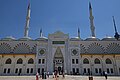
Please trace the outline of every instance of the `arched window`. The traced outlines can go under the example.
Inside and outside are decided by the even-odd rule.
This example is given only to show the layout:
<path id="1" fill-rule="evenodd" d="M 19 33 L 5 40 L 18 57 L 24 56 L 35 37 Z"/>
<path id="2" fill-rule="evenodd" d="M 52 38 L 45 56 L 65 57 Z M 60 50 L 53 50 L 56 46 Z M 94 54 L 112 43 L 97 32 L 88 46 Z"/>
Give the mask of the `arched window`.
<path id="1" fill-rule="evenodd" d="M 83 60 L 83 64 L 89 64 L 89 60 L 86 58 Z"/>
<path id="2" fill-rule="evenodd" d="M 20 57 L 17 61 L 17 64 L 22 64 L 23 62 L 23 61 Z"/>
<path id="3" fill-rule="evenodd" d="M 31 57 L 28 61 L 28 64 L 33 64 L 34 62 L 34 61 Z"/>
<path id="4" fill-rule="evenodd" d="M 97 57 L 94 61 L 95 64 L 100 64 L 100 61 Z"/>
<path id="5" fill-rule="evenodd" d="M 12 60 L 10 58 L 6 60 L 5 64 L 11 64 L 12 62 Z"/>
<path id="6" fill-rule="evenodd" d="M 108 58 L 106 60 L 106 64 L 112 64 L 111 60 Z"/>

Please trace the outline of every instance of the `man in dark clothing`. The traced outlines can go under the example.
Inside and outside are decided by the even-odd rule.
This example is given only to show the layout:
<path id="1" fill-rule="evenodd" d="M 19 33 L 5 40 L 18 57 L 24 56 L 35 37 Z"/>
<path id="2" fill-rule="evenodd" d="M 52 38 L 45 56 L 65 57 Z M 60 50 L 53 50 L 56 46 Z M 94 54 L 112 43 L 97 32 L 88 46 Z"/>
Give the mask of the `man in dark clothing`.
<path id="1" fill-rule="evenodd" d="M 106 80 L 107 80 L 107 72 L 105 72 L 105 76 Z"/>
<path id="2" fill-rule="evenodd" d="M 44 79 L 44 72 L 42 72 L 42 79 Z"/>

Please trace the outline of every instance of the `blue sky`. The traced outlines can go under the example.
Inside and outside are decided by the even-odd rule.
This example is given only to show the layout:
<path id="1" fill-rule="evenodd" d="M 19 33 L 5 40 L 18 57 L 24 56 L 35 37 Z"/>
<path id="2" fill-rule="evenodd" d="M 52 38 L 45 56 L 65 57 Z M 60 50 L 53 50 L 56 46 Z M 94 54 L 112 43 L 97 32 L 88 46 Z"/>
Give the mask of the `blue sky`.
<path id="1" fill-rule="evenodd" d="M 77 29 L 79 26 L 80 30 L 80 35 L 82 39 L 84 39 L 88 37 L 90 37 L 91 33 L 90 29 L 89 12 L 89 1 L 91 2 L 93 11 L 94 21 L 96 37 L 101 39 L 105 37 L 106 35 L 110 36 L 114 36 L 114 30 L 113 25 L 112 16 L 115 16 L 116 25 L 117 25 L 118 32 L 120 32 L 120 0 L 31 0 L 31 15 L 29 33 L 29 37 L 32 37 L 30 38 L 35 39 L 39 37 L 39 29 L 42 28 L 44 36 L 48 37 L 49 32 L 50 33 L 53 33 L 58 30 L 59 30 L 67 34 L 69 34 L 70 37 L 76 37 L 77 35 Z M 12 36 L 18 39 L 24 36 L 24 30 L 26 18 L 28 2 L 28 0 L 0 0 L 0 38 L 3 38 L 7 36 Z"/>

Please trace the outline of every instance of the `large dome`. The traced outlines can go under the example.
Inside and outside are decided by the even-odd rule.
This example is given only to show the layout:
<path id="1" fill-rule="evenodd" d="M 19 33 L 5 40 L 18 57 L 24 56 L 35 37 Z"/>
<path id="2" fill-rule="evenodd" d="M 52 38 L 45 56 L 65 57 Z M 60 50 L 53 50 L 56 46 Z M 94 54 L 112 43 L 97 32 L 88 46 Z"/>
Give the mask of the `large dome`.
<path id="1" fill-rule="evenodd" d="M 107 38 L 103 38 L 102 41 L 116 41 L 118 40 L 112 37 L 105 37 Z M 119 40 L 120 40 L 120 39 L 119 38 Z"/>
<path id="2" fill-rule="evenodd" d="M 7 36 L 6 38 L 2 38 L 1 40 L 10 41 L 11 40 L 15 40 L 15 38 L 11 36 Z"/>
<path id="3" fill-rule="evenodd" d="M 70 38 L 70 41 L 76 41 L 83 40 L 78 37 L 73 37 L 75 38 Z"/>
<path id="4" fill-rule="evenodd" d="M 17 40 L 19 40 L 24 41 L 33 40 L 29 37 L 24 37 Z"/>
<path id="5" fill-rule="evenodd" d="M 86 39 L 84 40 L 86 41 L 100 41 L 100 39 L 95 37 L 90 37 Z"/>
<path id="6" fill-rule="evenodd" d="M 41 38 L 37 38 L 36 40 L 41 41 L 47 41 L 49 39 L 46 37 L 39 37 Z"/>

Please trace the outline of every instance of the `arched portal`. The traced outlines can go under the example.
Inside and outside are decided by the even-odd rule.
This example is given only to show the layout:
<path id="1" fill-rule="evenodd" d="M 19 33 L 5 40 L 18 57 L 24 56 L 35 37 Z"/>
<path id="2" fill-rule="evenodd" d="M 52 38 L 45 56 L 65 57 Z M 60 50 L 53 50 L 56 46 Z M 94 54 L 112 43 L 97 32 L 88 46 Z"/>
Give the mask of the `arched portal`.
<path id="1" fill-rule="evenodd" d="M 54 55 L 53 63 L 55 64 L 53 64 L 54 68 L 53 66 L 54 69 L 53 70 L 58 72 L 60 74 L 64 69 L 64 60 L 61 49 L 59 48 L 61 47 L 57 47 L 56 51 Z"/>

